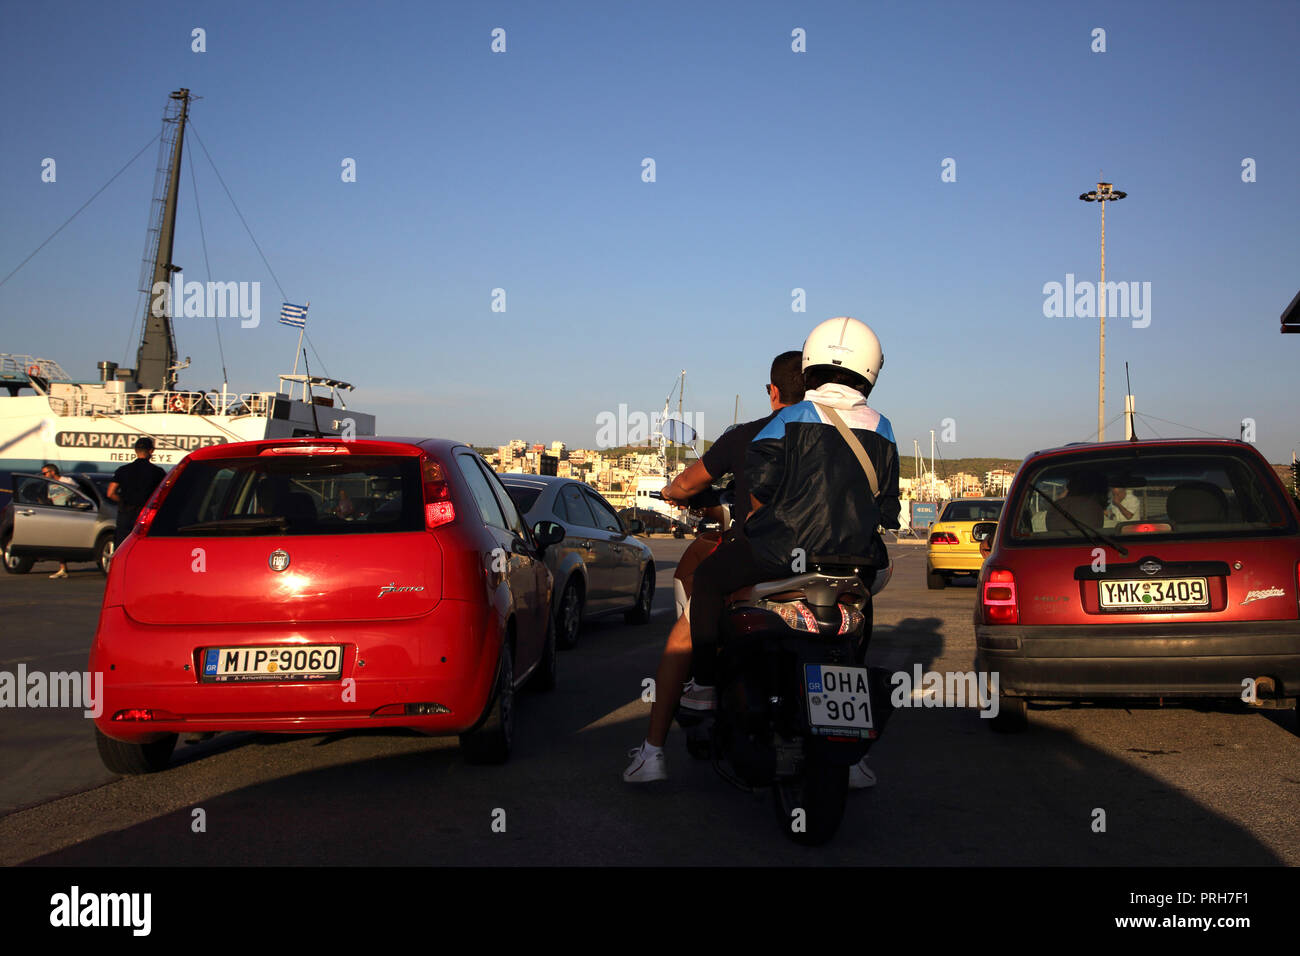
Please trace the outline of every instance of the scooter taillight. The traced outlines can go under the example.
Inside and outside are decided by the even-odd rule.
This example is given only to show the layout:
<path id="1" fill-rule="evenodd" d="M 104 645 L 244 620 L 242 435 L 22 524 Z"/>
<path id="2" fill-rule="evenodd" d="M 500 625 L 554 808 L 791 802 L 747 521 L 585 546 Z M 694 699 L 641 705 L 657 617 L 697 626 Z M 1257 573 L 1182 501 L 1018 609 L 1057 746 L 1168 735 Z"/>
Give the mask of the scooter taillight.
<path id="1" fill-rule="evenodd" d="M 859 630 L 865 622 L 865 616 L 855 607 L 841 603 L 838 605 L 841 615 L 841 626 L 837 633 L 841 635 Z"/>
<path id="2" fill-rule="evenodd" d="M 816 633 L 820 632 L 817 620 L 805 603 L 801 601 L 791 601 L 787 602 L 770 604 L 767 608 L 780 616 L 787 626 L 794 630 Z"/>
<path id="3" fill-rule="evenodd" d="M 778 615 L 788 627 L 794 630 L 817 634 L 823 633 L 822 628 L 811 608 L 803 601 L 776 602 L 768 603 L 763 606 Z M 840 602 L 837 606 L 840 616 L 840 621 L 836 636 L 860 630 L 866 620 L 861 611 L 851 605 Z"/>

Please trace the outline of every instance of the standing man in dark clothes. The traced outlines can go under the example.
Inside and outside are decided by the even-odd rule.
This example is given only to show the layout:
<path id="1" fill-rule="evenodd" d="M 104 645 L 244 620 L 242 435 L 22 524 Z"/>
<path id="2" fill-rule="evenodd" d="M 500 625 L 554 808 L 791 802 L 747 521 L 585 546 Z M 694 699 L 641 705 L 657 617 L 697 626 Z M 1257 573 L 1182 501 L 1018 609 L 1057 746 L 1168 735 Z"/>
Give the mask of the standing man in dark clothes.
<path id="1" fill-rule="evenodd" d="M 153 439 L 142 435 L 135 443 L 136 460 L 117 469 L 107 491 L 107 497 L 117 503 L 118 509 L 115 540 L 115 547 L 119 547 L 129 534 L 144 505 L 165 476 L 164 470 L 150 461 L 155 448 Z"/>

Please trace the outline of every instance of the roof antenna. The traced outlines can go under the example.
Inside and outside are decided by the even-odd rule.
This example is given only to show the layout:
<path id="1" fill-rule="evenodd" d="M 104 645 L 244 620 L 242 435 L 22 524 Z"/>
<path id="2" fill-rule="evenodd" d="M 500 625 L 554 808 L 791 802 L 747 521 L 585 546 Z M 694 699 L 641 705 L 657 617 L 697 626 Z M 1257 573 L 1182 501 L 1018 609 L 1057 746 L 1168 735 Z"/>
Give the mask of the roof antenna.
<path id="1" fill-rule="evenodd" d="M 1129 376 L 1129 365 L 1125 361 L 1126 381 L 1128 394 L 1126 394 L 1125 403 L 1126 429 L 1126 440 L 1133 442 L 1138 441 L 1135 431 L 1135 399 L 1131 391 L 1131 380 Z"/>
<path id="2" fill-rule="evenodd" d="M 319 428 L 319 424 L 314 394 L 311 390 L 311 378 L 309 366 L 307 363 L 307 354 L 305 348 L 302 353 L 307 377 L 306 388 L 307 386 L 307 397 L 309 398 L 313 414 L 313 421 L 316 433 L 315 437 L 320 438 L 325 437 Z"/>

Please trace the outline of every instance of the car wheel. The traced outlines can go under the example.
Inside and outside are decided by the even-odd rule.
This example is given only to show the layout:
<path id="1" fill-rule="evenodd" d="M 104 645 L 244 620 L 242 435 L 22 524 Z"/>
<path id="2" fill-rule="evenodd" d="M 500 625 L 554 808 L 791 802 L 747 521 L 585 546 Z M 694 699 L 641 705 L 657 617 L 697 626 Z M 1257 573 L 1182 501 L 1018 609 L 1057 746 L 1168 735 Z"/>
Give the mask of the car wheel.
<path id="1" fill-rule="evenodd" d="M 548 614 L 548 627 L 542 651 L 541 659 L 529 682 L 530 689 L 544 692 L 553 690 L 556 686 L 557 680 L 557 640 L 555 623 L 552 616 Z"/>
<path id="2" fill-rule="evenodd" d="M 1009 697 L 999 692 L 998 699 L 998 714 L 989 720 L 990 728 L 998 733 L 1018 733 L 1024 731 L 1028 726 L 1027 707 L 1027 702 L 1024 698 L 1016 697 Z"/>
<path id="3" fill-rule="evenodd" d="M 654 570 L 653 565 L 648 565 L 643 573 L 637 594 L 637 602 L 633 608 L 625 612 L 625 623 L 637 625 L 645 624 L 650 621 L 654 587 Z"/>
<path id="4" fill-rule="evenodd" d="M 5 537 L 0 546 L 3 555 L 2 562 L 5 572 L 13 574 L 25 574 L 30 572 L 35 562 L 34 558 L 13 556 L 10 550 L 11 535 Z"/>
<path id="5" fill-rule="evenodd" d="M 576 578 L 572 576 L 567 583 L 561 598 L 557 614 L 557 638 L 558 646 L 565 649 L 572 649 L 578 642 L 582 616 L 582 598 L 580 586 Z"/>
<path id="6" fill-rule="evenodd" d="M 929 562 L 927 562 L 926 569 L 926 581 L 928 589 L 944 589 L 946 582 L 946 578 L 943 573 L 935 570 Z"/>
<path id="7" fill-rule="evenodd" d="M 151 743 L 142 744 L 120 741 L 106 736 L 96 727 L 94 731 L 98 751 L 104 766 L 112 773 L 124 775 L 137 775 L 157 772 L 167 768 L 177 740 L 177 734 L 169 734 L 162 739 Z"/>
<path id="8" fill-rule="evenodd" d="M 489 711 L 479 726 L 469 733 L 460 735 L 460 745 L 465 761 L 471 764 L 502 764 L 509 758 L 513 736 L 514 706 L 514 687 L 513 656 L 508 640 L 502 646 L 497 685 Z"/>
<path id="9" fill-rule="evenodd" d="M 96 562 L 101 572 L 107 575 L 110 569 L 113 554 L 115 550 L 115 535 L 111 532 L 104 532 L 96 543 L 95 551 L 96 555 Z"/>

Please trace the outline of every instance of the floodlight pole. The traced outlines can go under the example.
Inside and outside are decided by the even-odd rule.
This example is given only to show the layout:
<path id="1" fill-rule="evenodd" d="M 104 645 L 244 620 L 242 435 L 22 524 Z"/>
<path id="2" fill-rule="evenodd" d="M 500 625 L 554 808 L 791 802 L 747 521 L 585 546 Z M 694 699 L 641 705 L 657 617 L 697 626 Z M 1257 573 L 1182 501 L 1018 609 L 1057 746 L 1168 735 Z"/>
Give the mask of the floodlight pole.
<path id="1" fill-rule="evenodd" d="M 1105 203 L 1109 200 L 1119 200 L 1125 198 L 1128 193 L 1111 188 L 1113 184 L 1105 182 L 1098 182 L 1096 190 L 1080 195 L 1079 200 L 1101 203 L 1101 212 L 1100 283 L 1097 296 L 1100 320 L 1099 337 L 1099 381 L 1098 404 L 1098 442 L 1104 441 L 1105 413 L 1104 405 L 1105 397 L 1105 318 L 1106 296 L 1105 273 Z"/>

